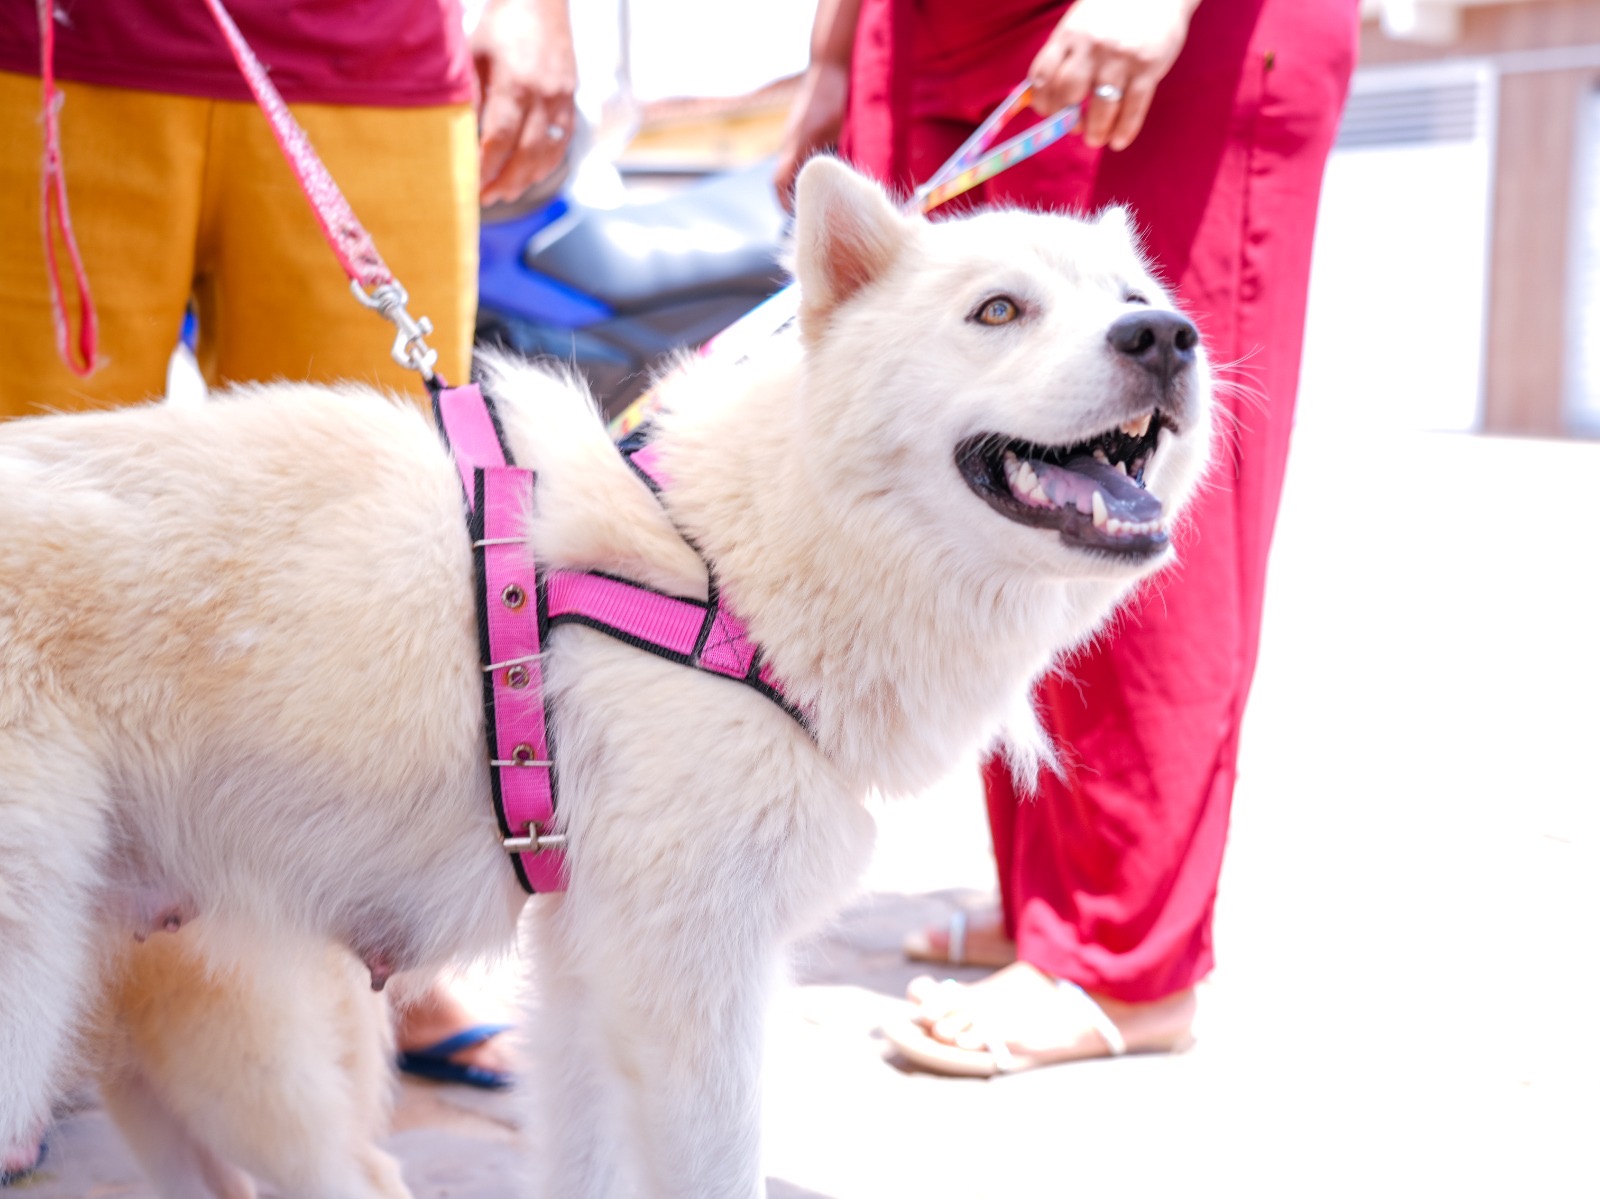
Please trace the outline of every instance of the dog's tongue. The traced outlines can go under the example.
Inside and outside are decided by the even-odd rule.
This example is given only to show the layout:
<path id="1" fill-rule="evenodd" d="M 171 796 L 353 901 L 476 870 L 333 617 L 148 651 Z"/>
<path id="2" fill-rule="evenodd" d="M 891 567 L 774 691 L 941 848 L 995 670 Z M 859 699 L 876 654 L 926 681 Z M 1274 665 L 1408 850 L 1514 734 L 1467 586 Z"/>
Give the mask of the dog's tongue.
<path id="1" fill-rule="evenodd" d="M 1035 461 L 1031 463 L 1043 491 L 1060 507 L 1075 507 L 1085 515 L 1091 511 L 1093 493 L 1098 490 L 1103 497 L 1109 518 L 1135 523 L 1160 520 L 1163 507 L 1158 499 L 1121 471 L 1088 455 L 1071 458 L 1063 467 Z"/>

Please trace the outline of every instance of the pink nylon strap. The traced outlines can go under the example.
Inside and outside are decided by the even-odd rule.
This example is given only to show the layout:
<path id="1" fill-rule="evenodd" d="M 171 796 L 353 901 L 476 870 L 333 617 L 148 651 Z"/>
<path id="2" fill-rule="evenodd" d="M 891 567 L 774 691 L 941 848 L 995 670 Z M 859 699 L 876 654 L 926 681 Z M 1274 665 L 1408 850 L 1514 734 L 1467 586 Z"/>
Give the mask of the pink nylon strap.
<path id="1" fill-rule="evenodd" d="M 624 584 L 636 594 L 631 604 L 614 597 L 611 601 L 615 609 L 614 623 L 632 633 L 635 627 L 646 627 L 657 611 L 669 603 L 689 607 L 699 616 L 704 632 L 697 649 L 691 651 L 691 665 L 760 686 L 804 724 L 803 718 L 789 707 L 784 699 L 782 686 L 767 663 L 752 677 L 751 669 L 759 654 L 759 647 L 750 637 L 743 621 L 723 605 L 719 595 L 713 594 L 709 614 L 706 607 L 692 601 L 677 599 Z M 628 455 L 629 462 L 658 495 L 670 483 L 656 446 L 647 444 Z M 634 634 L 645 640 L 653 640 L 644 632 Z"/>
<path id="2" fill-rule="evenodd" d="M 541 848 L 536 838 L 549 834 L 555 813 L 553 761 L 548 735 L 540 654 L 537 580 L 524 524 L 533 486 L 533 473 L 505 465 L 482 470 L 482 570 L 489 662 L 485 664 L 486 691 L 492 698 L 491 766 L 496 774 L 504 832 L 530 840 L 529 850 L 515 854 L 525 887 L 535 893 L 566 889 L 564 854 L 558 844 Z"/>
<path id="3" fill-rule="evenodd" d="M 71 222 L 60 140 L 59 115 L 64 98 L 56 88 L 53 64 L 54 54 L 54 0 L 38 0 L 44 141 L 44 157 L 42 175 L 42 204 L 43 230 L 57 351 L 66 366 L 79 377 L 90 375 L 96 364 L 98 322 L 90 286 Z M 78 332 L 74 338 L 63 288 L 57 253 L 58 240 L 70 261 L 78 300 Z"/>
<path id="4" fill-rule="evenodd" d="M 525 525 L 532 498 L 534 473 L 510 465 L 491 412 L 476 385 L 440 391 L 435 397 L 436 417 L 456 459 L 468 506 L 478 572 L 478 599 L 487 735 L 494 800 L 503 835 L 524 888 L 535 894 L 566 889 L 565 855 L 559 837 L 543 845 L 555 815 L 556 788 L 540 660 L 540 590 Z"/>
<path id="5" fill-rule="evenodd" d="M 750 639 L 742 622 L 718 603 L 710 605 L 661 593 L 631 582 L 598 573 L 553 571 L 547 575 L 547 616 L 552 624 L 570 619 L 604 631 L 641 648 L 657 652 L 686 664 L 740 681 L 751 681 L 751 669 L 759 648 Z M 778 690 L 765 672 L 759 679 L 767 687 Z"/>
<path id="6" fill-rule="evenodd" d="M 702 605 L 643 590 L 630 582 L 598 574 L 557 571 L 547 576 L 548 610 L 550 617 L 584 616 L 609 631 L 614 629 L 650 646 L 664 648 L 687 659 L 694 652 L 707 612 Z"/>

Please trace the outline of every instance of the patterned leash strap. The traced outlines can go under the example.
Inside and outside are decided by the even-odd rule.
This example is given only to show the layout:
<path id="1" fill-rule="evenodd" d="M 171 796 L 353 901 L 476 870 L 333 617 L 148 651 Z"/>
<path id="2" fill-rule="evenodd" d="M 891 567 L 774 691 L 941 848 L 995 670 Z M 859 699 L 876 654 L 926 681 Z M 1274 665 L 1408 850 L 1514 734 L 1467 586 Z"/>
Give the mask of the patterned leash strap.
<path id="1" fill-rule="evenodd" d="M 418 371 L 427 382 L 433 382 L 437 354 L 424 340 L 433 328 L 427 317 L 413 318 L 405 308 L 410 298 L 384 262 L 370 237 L 259 61 L 220 0 L 205 0 L 292 171 L 295 175 L 329 245 L 350 280 L 355 298 L 396 325 L 398 331 L 390 354 L 400 366 Z"/>
<path id="2" fill-rule="evenodd" d="M 1078 124 L 1082 106 L 1068 105 L 996 147 L 989 149 L 1002 129 L 1029 106 L 1032 98 L 1032 85 L 1023 82 L 1007 97 L 943 166 L 914 193 L 912 206 L 926 213 L 973 188 L 1060 140 Z"/>
<path id="3" fill-rule="evenodd" d="M 1081 105 L 1068 105 L 991 150 L 1001 131 L 1031 104 L 1032 87 L 1026 82 L 1016 87 L 946 162 L 914 191 L 905 211 L 927 213 L 1057 142 L 1076 127 L 1081 114 Z M 702 355 L 727 355 L 737 361 L 749 356 L 762 342 L 788 325 L 798 312 L 798 288 L 791 283 L 700 347 Z M 622 439 L 648 420 L 660 402 L 651 388 L 610 421 L 608 428 L 613 438 Z"/>
<path id="4" fill-rule="evenodd" d="M 59 114 L 64 98 L 56 87 L 54 72 L 54 0 L 38 0 L 44 144 L 42 179 L 42 209 L 43 235 L 57 349 L 62 360 L 74 374 L 86 378 L 96 366 L 98 323 L 90 286 L 71 222 L 60 141 Z M 69 258 L 77 295 L 77 333 L 73 332 L 58 259 L 58 243 Z"/>
<path id="5" fill-rule="evenodd" d="M 413 318 L 405 308 L 410 298 L 383 261 L 371 239 L 220 0 L 205 0 L 313 211 L 326 240 L 349 278 L 355 298 L 396 325 L 398 331 L 391 353 L 396 362 L 433 382 L 437 354 L 424 341 L 433 328 L 427 317 Z M 96 362 L 97 322 L 88 280 L 72 229 L 60 144 L 58 114 L 63 100 L 54 83 L 54 0 L 37 0 L 45 133 L 44 188 L 44 234 L 58 347 L 62 360 L 78 375 L 88 375 Z M 64 246 L 72 264 L 78 293 L 79 331 L 73 338 L 57 260 L 57 240 Z"/>

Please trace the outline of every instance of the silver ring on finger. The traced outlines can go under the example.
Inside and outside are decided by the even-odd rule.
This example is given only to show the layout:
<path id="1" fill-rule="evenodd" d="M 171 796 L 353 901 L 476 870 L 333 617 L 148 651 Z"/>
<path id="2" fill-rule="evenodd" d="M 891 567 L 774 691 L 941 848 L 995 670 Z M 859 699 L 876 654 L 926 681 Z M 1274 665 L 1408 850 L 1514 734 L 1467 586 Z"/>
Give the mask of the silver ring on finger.
<path id="1" fill-rule="evenodd" d="M 567 135 L 566 129 L 560 125 L 552 123 L 548 125 L 545 132 L 548 139 L 554 141 L 560 141 L 565 139 Z"/>
<path id="2" fill-rule="evenodd" d="M 1124 97 L 1123 89 L 1112 84 L 1101 84 L 1094 89 L 1093 94 L 1097 99 L 1110 103 L 1119 103 Z"/>

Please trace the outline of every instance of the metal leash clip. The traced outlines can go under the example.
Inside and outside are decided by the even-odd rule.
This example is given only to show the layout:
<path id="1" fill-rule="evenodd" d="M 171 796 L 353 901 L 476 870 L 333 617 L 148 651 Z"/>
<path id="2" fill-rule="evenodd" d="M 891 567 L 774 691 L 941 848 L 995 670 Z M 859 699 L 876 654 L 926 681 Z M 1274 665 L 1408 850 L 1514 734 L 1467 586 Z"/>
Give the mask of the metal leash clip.
<path id="1" fill-rule="evenodd" d="M 351 291 L 364 306 L 377 311 L 396 326 L 398 331 L 391 352 L 392 357 L 400 366 L 420 372 L 425 381 L 432 382 L 435 377 L 434 367 L 438 353 L 426 344 L 425 337 L 434 331 L 429 317 L 412 318 L 406 308 L 410 296 L 398 281 L 381 284 L 369 295 L 356 280 L 351 280 Z"/>

